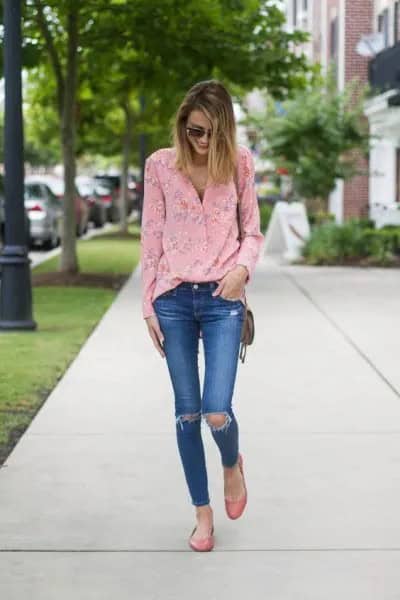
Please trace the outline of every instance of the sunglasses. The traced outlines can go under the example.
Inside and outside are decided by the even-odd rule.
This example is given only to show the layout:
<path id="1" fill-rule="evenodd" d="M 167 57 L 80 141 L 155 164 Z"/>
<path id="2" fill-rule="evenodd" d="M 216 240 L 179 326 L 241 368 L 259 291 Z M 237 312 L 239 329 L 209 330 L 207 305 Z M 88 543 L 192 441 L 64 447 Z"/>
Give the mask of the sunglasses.
<path id="1" fill-rule="evenodd" d="M 187 132 L 189 136 L 198 139 L 202 138 L 206 133 L 207 135 L 207 139 L 211 138 L 212 134 L 211 130 L 207 130 L 203 128 L 197 127 L 186 127 Z"/>

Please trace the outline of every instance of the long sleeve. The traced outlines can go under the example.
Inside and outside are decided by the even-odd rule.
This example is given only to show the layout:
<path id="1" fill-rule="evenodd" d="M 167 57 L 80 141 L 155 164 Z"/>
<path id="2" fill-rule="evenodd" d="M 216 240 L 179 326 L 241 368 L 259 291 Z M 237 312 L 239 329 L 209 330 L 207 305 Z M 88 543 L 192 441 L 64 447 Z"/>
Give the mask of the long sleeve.
<path id="1" fill-rule="evenodd" d="M 142 303 L 143 319 L 155 314 L 152 303 L 152 297 L 155 286 L 158 265 L 162 252 L 162 239 L 165 220 L 165 203 L 163 193 L 157 173 L 156 166 L 151 156 L 146 159 L 144 177 L 144 189 L 141 234 L 141 270 L 142 292 Z"/>
<path id="2" fill-rule="evenodd" d="M 255 185 L 255 171 L 253 158 L 250 151 L 246 148 L 239 160 L 239 171 L 238 173 L 240 197 L 239 206 L 241 211 L 242 233 L 243 237 L 237 258 L 236 264 L 244 265 L 248 270 L 249 274 L 246 282 L 251 280 L 254 271 L 264 242 L 264 236 L 260 230 L 260 215 Z"/>

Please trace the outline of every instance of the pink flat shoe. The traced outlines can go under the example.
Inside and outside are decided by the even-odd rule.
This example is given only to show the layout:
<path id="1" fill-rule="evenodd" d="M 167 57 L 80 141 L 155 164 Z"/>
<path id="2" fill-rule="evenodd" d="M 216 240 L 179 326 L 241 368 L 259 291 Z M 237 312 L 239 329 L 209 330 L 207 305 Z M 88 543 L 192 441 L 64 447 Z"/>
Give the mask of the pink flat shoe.
<path id="1" fill-rule="evenodd" d="M 239 518 L 242 514 L 244 510 L 247 503 L 247 491 L 243 469 L 243 459 L 241 454 L 239 452 L 238 464 L 239 462 L 239 468 L 242 475 L 245 492 L 243 497 L 236 501 L 232 501 L 225 498 L 225 507 L 227 515 L 231 519 L 235 519 Z"/>
<path id="2" fill-rule="evenodd" d="M 211 532 L 209 536 L 196 541 L 191 538 L 196 531 L 197 525 L 193 530 L 189 539 L 189 544 L 192 549 L 196 551 L 204 552 L 213 550 L 214 544 L 214 527 L 212 527 Z"/>

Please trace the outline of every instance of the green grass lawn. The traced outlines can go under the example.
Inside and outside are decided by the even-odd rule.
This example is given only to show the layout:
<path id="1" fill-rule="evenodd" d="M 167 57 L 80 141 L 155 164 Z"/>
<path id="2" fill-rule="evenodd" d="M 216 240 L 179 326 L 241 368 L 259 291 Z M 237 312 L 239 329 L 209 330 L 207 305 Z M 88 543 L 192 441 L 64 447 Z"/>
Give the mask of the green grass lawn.
<path id="1" fill-rule="evenodd" d="M 130 273 L 139 260 L 139 241 L 136 227 L 131 226 L 128 231 L 135 237 L 124 239 L 114 238 L 112 234 L 107 234 L 85 241 L 78 241 L 78 258 L 80 271 L 84 272 L 99 273 L 108 273 L 119 274 Z M 59 256 L 55 256 L 33 269 L 33 273 L 40 273 L 58 270 Z"/>
<path id="2" fill-rule="evenodd" d="M 36 331 L 0 333 L 0 464 L 3 462 L 50 392 L 76 355 L 84 342 L 114 299 L 117 292 L 110 289 L 62 286 L 39 286 L 33 288 L 33 314 L 38 326 Z M 139 261 L 139 236 L 117 239 L 110 234 L 77 243 L 79 265 L 82 272 L 121 274 L 130 274 Z M 33 273 L 55 271 L 58 266 L 59 256 L 44 262 L 32 271 Z M 130 232 L 137 235 L 137 227 L 130 226 Z"/>

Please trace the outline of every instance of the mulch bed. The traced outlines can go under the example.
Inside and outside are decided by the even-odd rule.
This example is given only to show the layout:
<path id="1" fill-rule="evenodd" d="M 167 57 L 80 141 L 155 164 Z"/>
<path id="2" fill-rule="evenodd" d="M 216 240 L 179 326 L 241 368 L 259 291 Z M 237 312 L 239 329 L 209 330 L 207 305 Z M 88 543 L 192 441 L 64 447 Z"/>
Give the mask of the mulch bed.
<path id="1" fill-rule="evenodd" d="M 108 289 L 119 290 L 127 280 L 130 275 L 126 274 L 94 273 L 66 273 L 65 272 L 52 272 L 32 274 L 32 286 L 63 286 L 86 287 L 104 288 Z"/>
<path id="2" fill-rule="evenodd" d="M 115 240 L 121 239 L 122 240 L 132 240 L 132 241 L 140 239 L 140 232 L 130 233 L 132 232 L 122 232 L 118 231 L 116 232 L 101 234 L 98 239 L 102 240 L 101 241 L 106 239 Z M 92 240 L 96 240 L 96 237 L 93 237 Z"/>

